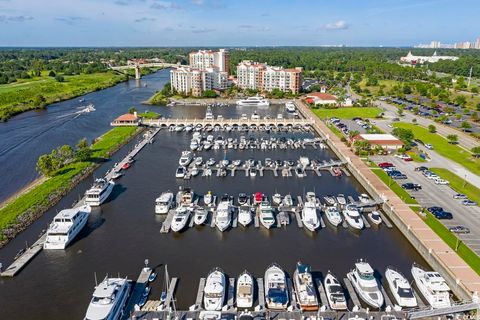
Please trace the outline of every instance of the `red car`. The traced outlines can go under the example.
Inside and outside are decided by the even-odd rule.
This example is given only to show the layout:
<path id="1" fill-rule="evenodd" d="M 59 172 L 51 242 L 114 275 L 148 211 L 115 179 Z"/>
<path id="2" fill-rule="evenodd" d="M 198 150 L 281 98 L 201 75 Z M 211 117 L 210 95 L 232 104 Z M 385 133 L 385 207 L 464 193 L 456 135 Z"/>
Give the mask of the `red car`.
<path id="1" fill-rule="evenodd" d="M 388 162 L 382 162 L 377 165 L 382 168 L 393 167 L 394 165 L 392 163 Z"/>
<path id="2" fill-rule="evenodd" d="M 410 157 L 407 157 L 403 158 L 403 160 L 409 162 L 409 161 L 413 161 L 414 160 Z"/>

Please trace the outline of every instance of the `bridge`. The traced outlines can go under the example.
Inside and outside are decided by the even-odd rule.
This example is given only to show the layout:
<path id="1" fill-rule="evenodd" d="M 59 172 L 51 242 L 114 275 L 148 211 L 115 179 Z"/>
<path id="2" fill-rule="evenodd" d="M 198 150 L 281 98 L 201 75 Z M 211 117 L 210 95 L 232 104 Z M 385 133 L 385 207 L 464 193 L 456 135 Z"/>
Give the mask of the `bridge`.
<path id="1" fill-rule="evenodd" d="M 124 66 L 117 66 L 107 65 L 110 69 L 118 72 L 123 71 L 130 69 L 135 69 L 135 79 L 139 79 L 141 78 L 141 74 L 140 69 L 143 68 L 153 68 L 155 67 L 166 68 L 178 66 L 181 64 L 161 63 L 146 63 L 142 64 L 136 63 L 137 64 L 132 64 Z"/>
<path id="2" fill-rule="evenodd" d="M 242 118 L 234 119 L 214 119 L 210 120 L 204 119 L 171 119 L 165 118 L 163 119 L 143 119 L 141 123 L 146 126 L 155 127 L 168 127 L 174 125 L 190 125 L 195 126 L 200 125 L 204 127 L 208 125 L 213 126 L 218 126 L 235 125 L 239 126 L 246 125 L 254 125 L 258 126 L 262 125 L 267 126 L 277 126 L 298 125 L 303 126 L 308 125 L 312 125 L 313 121 L 309 119 L 240 119 Z"/>

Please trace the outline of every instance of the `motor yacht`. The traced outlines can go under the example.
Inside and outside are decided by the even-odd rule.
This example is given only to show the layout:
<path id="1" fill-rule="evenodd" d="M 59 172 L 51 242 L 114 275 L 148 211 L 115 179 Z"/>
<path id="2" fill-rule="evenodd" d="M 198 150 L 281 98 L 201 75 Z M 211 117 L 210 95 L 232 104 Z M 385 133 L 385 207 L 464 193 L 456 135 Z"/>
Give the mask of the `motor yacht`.
<path id="1" fill-rule="evenodd" d="M 231 203 L 228 201 L 221 201 L 218 206 L 216 215 L 215 220 L 215 224 L 218 229 L 222 232 L 224 231 L 230 226 L 232 217 L 231 216 L 231 210 L 232 212 Z"/>
<path id="2" fill-rule="evenodd" d="M 65 209 L 59 212 L 54 218 L 47 231 L 47 236 L 43 246 L 46 249 L 65 249 L 68 245 L 78 234 L 85 226 L 91 211 L 90 205 L 85 205 L 74 208 Z"/>
<path id="3" fill-rule="evenodd" d="M 377 211 L 373 211 L 369 213 L 368 212 L 368 216 L 372 222 L 376 225 L 378 225 L 382 223 L 382 219 L 379 212 Z"/>
<path id="4" fill-rule="evenodd" d="M 155 212 L 157 214 L 167 214 L 169 210 L 173 207 L 174 201 L 174 195 L 173 193 L 168 191 L 163 193 L 156 199 Z"/>
<path id="5" fill-rule="evenodd" d="M 296 299 L 297 303 L 299 304 L 302 311 L 314 311 L 318 310 L 318 300 L 316 291 L 311 272 L 311 267 L 298 261 L 294 274 L 294 283 Z"/>
<path id="6" fill-rule="evenodd" d="M 185 128 L 186 127 L 182 124 L 178 124 L 174 127 L 174 131 L 177 132 L 182 132 Z"/>
<path id="7" fill-rule="evenodd" d="M 190 211 L 187 207 L 181 206 L 175 210 L 175 212 L 171 224 L 171 230 L 174 232 L 179 232 L 184 229 L 188 222 L 190 215 Z"/>
<path id="8" fill-rule="evenodd" d="M 212 111 L 211 106 L 207 106 L 205 118 L 205 120 L 213 120 L 214 118 L 213 112 Z"/>
<path id="9" fill-rule="evenodd" d="M 254 294 L 254 281 L 253 276 L 246 270 L 242 273 L 241 273 L 237 280 L 236 287 L 236 300 L 237 308 L 250 308 L 253 306 Z"/>
<path id="10" fill-rule="evenodd" d="M 299 158 L 299 163 L 304 167 L 308 166 L 309 164 L 310 166 L 310 159 L 308 157 L 304 156 L 303 156 Z"/>
<path id="11" fill-rule="evenodd" d="M 195 167 L 191 168 L 190 173 L 192 177 L 195 177 L 199 175 L 200 171 L 198 167 L 194 166 Z"/>
<path id="12" fill-rule="evenodd" d="M 224 272 L 219 268 L 214 268 L 207 276 L 205 285 L 204 290 L 204 298 L 203 298 L 205 310 L 210 311 L 221 311 L 223 306 L 225 297 L 226 289 L 226 281 Z"/>
<path id="13" fill-rule="evenodd" d="M 336 198 L 338 204 L 343 207 L 344 206 L 346 205 L 346 200 L 344 195 L 342 194 L 338 194 Z"/>
<path id="14" fill-rule="evenodd" d="M 253 97 L 248 97 L 247 99 L 237 100 L 236 103 L 239 106 L 254 106 L 258 107 L 265 106 L 270 106 L 269 101 L 258 95 Z"/>
<path id="15" fill-rule="evenodd" d="M 241 225 L 245 227 L 251 223 L 252 221 L 252 209 L 250 206 L 246 205 L 239 206 L 238 221 Z"/>
<path id="16" fill-rule="evenodd" d="M 265 296 L 267 307 L 274 310 L 284 310 L 287 308 L 289 301 L 289 297 L 286 279 L 286 275 L 280 266 L 274 263 L 270 266 L 267 269 L 264 276 Z"/>
<path id="17" fill-rule="evenodd" d="M 368 263 L 361 260 L 355 264 L 355 268 L 347 274 L 348 279 L 350 280 L 355 290 L 359 296 L 365 303 L 374 308 L 380 309 L 384 302 L 384 298 L 380 290 L 379 285 L 374 275 L 374 271 Z"/>
<path id="18" fill-rule="evenodd" d="M 365 204 L 370 202 L 371 200 L 369 196 L 367 194 L 363 193 L 358 196 L 360 202 Z"/>
<path id="19" fill-rule="evenodd" d="M 433 308 L 442 308 L 451 306 L 450 295 L 450 289 L 443 278 L 438 272 L 430 271 L 426 271 L 418 265 L 414 264 L 411 269 L 411 272 L 417 286 L 423 296 L 427 301 Z"/>
<path id="20" fill-rule="evenodd" d="M 324 282 L 324 287 L 329 305 L 330 305 L 331 309 L 336 310 L 347 310 L 347 305 L 346 298 L 342 286 L 336 277 L 329 271 L 325 277 Z"/>
<path id="21" fill-rule="evenodd" d="M 336 206 L 337 204 L 336 198 L 334 196 L 330 195 L 327 195 L 322 198 L 324 199 L 326 204 L 328 205 L 326 206 Z"/>
<path id="22" fill-rule="evenodd" d="M 257 174 L 257 169 L 254 167 L 252 167 L 248 169 L 249 175 L 251 177 L 255 177 Z"/>
<path id="23" fill-rule="evenodd" d="M 96 286 L 85 316 L 84 320 L 98 320 L 102 319 L 109 320 L 115 320 L 120 319 L 123 315 L 125 305 L 130 292 L 131 285 L 126 278 L 106 278 L 101 283 Z"/>
<path id="24" fill-rule="evenodd" d="M 100 178 L 96 179 L 94 183 L 90 189 L 86 191 L 85 196 L 85 203 L 91 206 L 99 206 L 108 198 L 112 191 L 115 184 L 112 180 L 108 181 L 105 179 Z"/>
<path id="25" fill-rule="evenodd" d="M 310 201 L 307 201 L 304 205 L 301 216 L 304 226 L 310 231 L 314 232 L 320 225 L 320 221 L 317 214 L 317 211 L 315 203 Z"/>
<path id="26" fill-rule="evenodd" d="M 263 194 L 260 192 L 256 192 L 253 197 L 254 205 L 259 205 L 263 200 Z"/>
<path id="27" fill-rule="evenodd" d="M 194 209 L 194 222 L 196 226 L 200 225 L 205 224 L 208 216 L 208 211 L 204 208 L 200 206 L 196 206 Z"/>
<path id="28" fill-rule="evenodd" d="M 352 204 L 348 204 L 343 211 L 344 218 L 345 220 L 352 228 L 360 230 L 364 228 L 364 225 L 363 220 L 356 206 Z"/>
<path id="29" fill-rule="evenodd" d="M 417 301 L 412 288 L 409 282 L 404 275 L 400 272 L 396 270 L 391 267 L 387 267 L 385 274 L 386 279 L 391 292 L 398 306 L 411 308 L 417 306 Z"/>
<path id="30" fill-rule="evenodd" d="M 187 172 L 186 168 L 182 166 L 179 166 L 176 171 L 175 173 L 175 177 L 181 179 L 185 178 L 185 176 Z"/>
<path id="31" fill-rule="evenodd" d="M 203 198 L 205 205 L 209 206 L 209 205 L 213 204 L 213 196 L 210 190 L 209 192 L 208 190 L 207 194 L 205 194 Z"/>
<path id="32" fill-rule="evenodd" d="M 259 207 L 259 211 L 260 221 L 263 226 L 268 229 L 269 229 L 276 223 L 272 207 L 268 201 L 262 201 Z"/>
<path id="33" fill-rule="evenodd" d="M 291 195 L 289 194 L 287 194 L 282 201 L 282 205 L 286 207 L 290 207 L 293 206 L 293 200 Z"/>
<path id="34" fill-rule="evenodd" d="M 186 188 L 180 187 L 178 192 L 176 196 L 176 201 L 178 205 L 183 206 L 190 206 L 193 202 L 194 197 L 194 193 L 192 189 L 187 187 Z"/>
<path id="35" fill-rule="evenodd" d="M 324 211 L 326 217 L 329 222 L 330 223 L 334 226 L 336 227 L 342 223 L 342 221 L 343 221 L 340 213 L 336 206 L 327 206 Z"/>
<path id="36" fill-rule="evenodd" d="M 251 120 L 259 120 L 260 118 L 259 114 L 255 111 L 254 112 L 251 116 Z"/>
<path id="37" fill-rule="evenodd" d="M 181 156 L 179 160 L 179 165 L 185 167 L 189 165 L 193 160 L 193 153 L 190 151 L 183 151 Z"/>
<path id="38" fill-rule="evenodd" d="M 298 178 L 303 178 L 305 175 L 305 171 L 303 167 L 299 166 L 298 165 L 295 169 L 295 173 Z"/>

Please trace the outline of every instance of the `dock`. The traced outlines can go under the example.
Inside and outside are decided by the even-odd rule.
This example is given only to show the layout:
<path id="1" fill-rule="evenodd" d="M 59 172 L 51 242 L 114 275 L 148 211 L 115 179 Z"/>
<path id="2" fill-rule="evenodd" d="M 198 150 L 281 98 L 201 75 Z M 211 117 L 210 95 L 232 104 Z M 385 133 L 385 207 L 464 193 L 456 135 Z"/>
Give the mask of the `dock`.
<path id="1" fill-rule="evenodd" d="M 393 228 L 393 227 L 390 221 L 385 215 L 385 214 L 380 211 L 378 211 L 381 217 L 382 221 L 387 227 L 388 228 Z"/>
<path id="2" fill-rule="evenodd" d="M 9 266 L 0 274 L 0 276 L 5 277 L 13 277 L 25 267 L 43 248 L 43 245 L 46 239 L 46 232 L 31 246 L 25 250 L 25 252 L 19 257 Z"/>
<path id="3" fill-rule="evenodd" d="M 303 228 L 303 224 L 300 213 L 299 211 L 295 211 L 295 215 L 298 227 L 301 228 Z"/>
<path id="4" fill-rule="evenodd" d="M 264 283 L 263 278 L 257 278 L 258 296 L 258 307 L 260 310 L 264 310 L 265 308 L 265 298 Z"/>
<path id="5" fill-rule="evenodd" d="M 173 300 L 174 302 L 174 294 L 176 287 L 177 281 L 178 283 L 178 278 L 174 277 L 171 280 L 169 285 L 168 288 L 167 296 L 165 301 L 165 305 L 168 309 L 169 308 L 172 302 Z"/>
<path id="6" fill-rule="evenodd" d="M 321 305 L 319 306 L 324 306 L 326 310 L 329 310 L 330 308 L 325 290 L 321 279 L 317 279 L 317 286 L 320 297 L 320 299 L 319 303 L 321 303 Z"/>
<path id="7" fill-rule="evenodd" d="M 170 231 L 171 223 L 173 219 L 174 213 L 175 215 L 175 210 L 169 210 L 169 211 L 166 218 L 165 219 L 162 224 L 162 226 L 160 230 L 160 233 L 167 233 Z"/>
<path id="8" fill-rule="evenodd" d="M 229 309 L 234 308 L 235 289 L 235 278 L 229 278 L 227 301 L 228 310 Z"/>
<path id="9" fill-rule="evenodd" d="M 384 296 L 384 303 L 385 307 L 391 306 L 389 307 L 393 308 L 394 306 L 394 305 L 390 299 L 390 298 L 387 293 L 383 285 L 379 284 L 379 286 L 383 296 Z"/>
<path id="10" fill-rule="evenodd" d="M 344 278 L 344 283 L 347 290 L 351 299 L 355 306 L 356 306 L 359 308 L 361 308 L 362 307 L 358 297 L 349 279 L 348 278 Z"/>
<path id="11" fill-rule="evenodd" d="M 371 226 L 367 219 L 366 219 L 364 214 L 360 214 L 361 217 L 363 221 L 366 228 L 371 228 Z"/>
<path id="12" fill-rule="evenodd" d="M 257 214 L 255 214 L 254 217 L 254 224 L 255 228 L 259 228 L 260 226 L 259 218 Z"/>
<path id="13" fill-rule="evenodd" d="M 129 298 L 127 301 L 123 319 L 127 319 L 131 311 L 135 309 L 135 305 L 137 304 L 141 297 L 145 289 L 148 284 L 148 279 L 152 272 L 152 269 L 147 267 L 142 269 L 138 278 L 134 285 Z"/>
<path id="14" fill-rule="evenodd" d="M 294 289 L 291 277 L 287 278 L 287 287 L 288 293 L 290 297 L 291 303 L 292 301 L 291 305 L 293 308 L 293 310 L 295 310 L 299 309 L 299 306 L 296 300 L 296 296 L 294 290 Z"/>
<path id="15" fill-rule="evenodd" d="M 195 309 L 198 309 L 202 307 L 202 302 L 204 291 L 205 284 L 206 282 L 206 278 L 201 278 L 199 282 L 195 305 Z"/>

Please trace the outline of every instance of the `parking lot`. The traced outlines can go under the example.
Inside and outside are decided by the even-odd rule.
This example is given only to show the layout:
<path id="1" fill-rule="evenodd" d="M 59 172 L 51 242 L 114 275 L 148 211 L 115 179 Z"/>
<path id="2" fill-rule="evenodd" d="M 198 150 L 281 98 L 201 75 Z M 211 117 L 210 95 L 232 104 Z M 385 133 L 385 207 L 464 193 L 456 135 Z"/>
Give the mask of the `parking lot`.
<path id="1" fill-rule="evenodd" d="M 407 162 L 401 159 L 391 156 L 377 156 L 369 158 L 377 163 L 384 162 L 389 162 L 395 165 L 397 169 L 407 176 L 407 179 L 397 180 L 398 185 L 409 182 L 415 183 L 421 185 L 422 189 L 417 191 L 411 190 L 406 190 L 422 207 L 426 208 L 434 206 L 442 207 L 446 211 L 452 213 L 453 219 L 449 220 L 443 219 L 440 220 L 447 228 L 461 225 L 470 229 L 470 234 L 458 234 L 459 238 L 474 251 L 480 255 L 480 208 L 477 206 L 464 206 L 461 199 L 454 199 L 453 196 L 457 193 L 447 185 L 436 185 L 433 180 L 428 179 L 419 171 L 414 171 L 420 164 L 413 162 Z M 423 165 L 428 167 L 428 163 Z"/>

